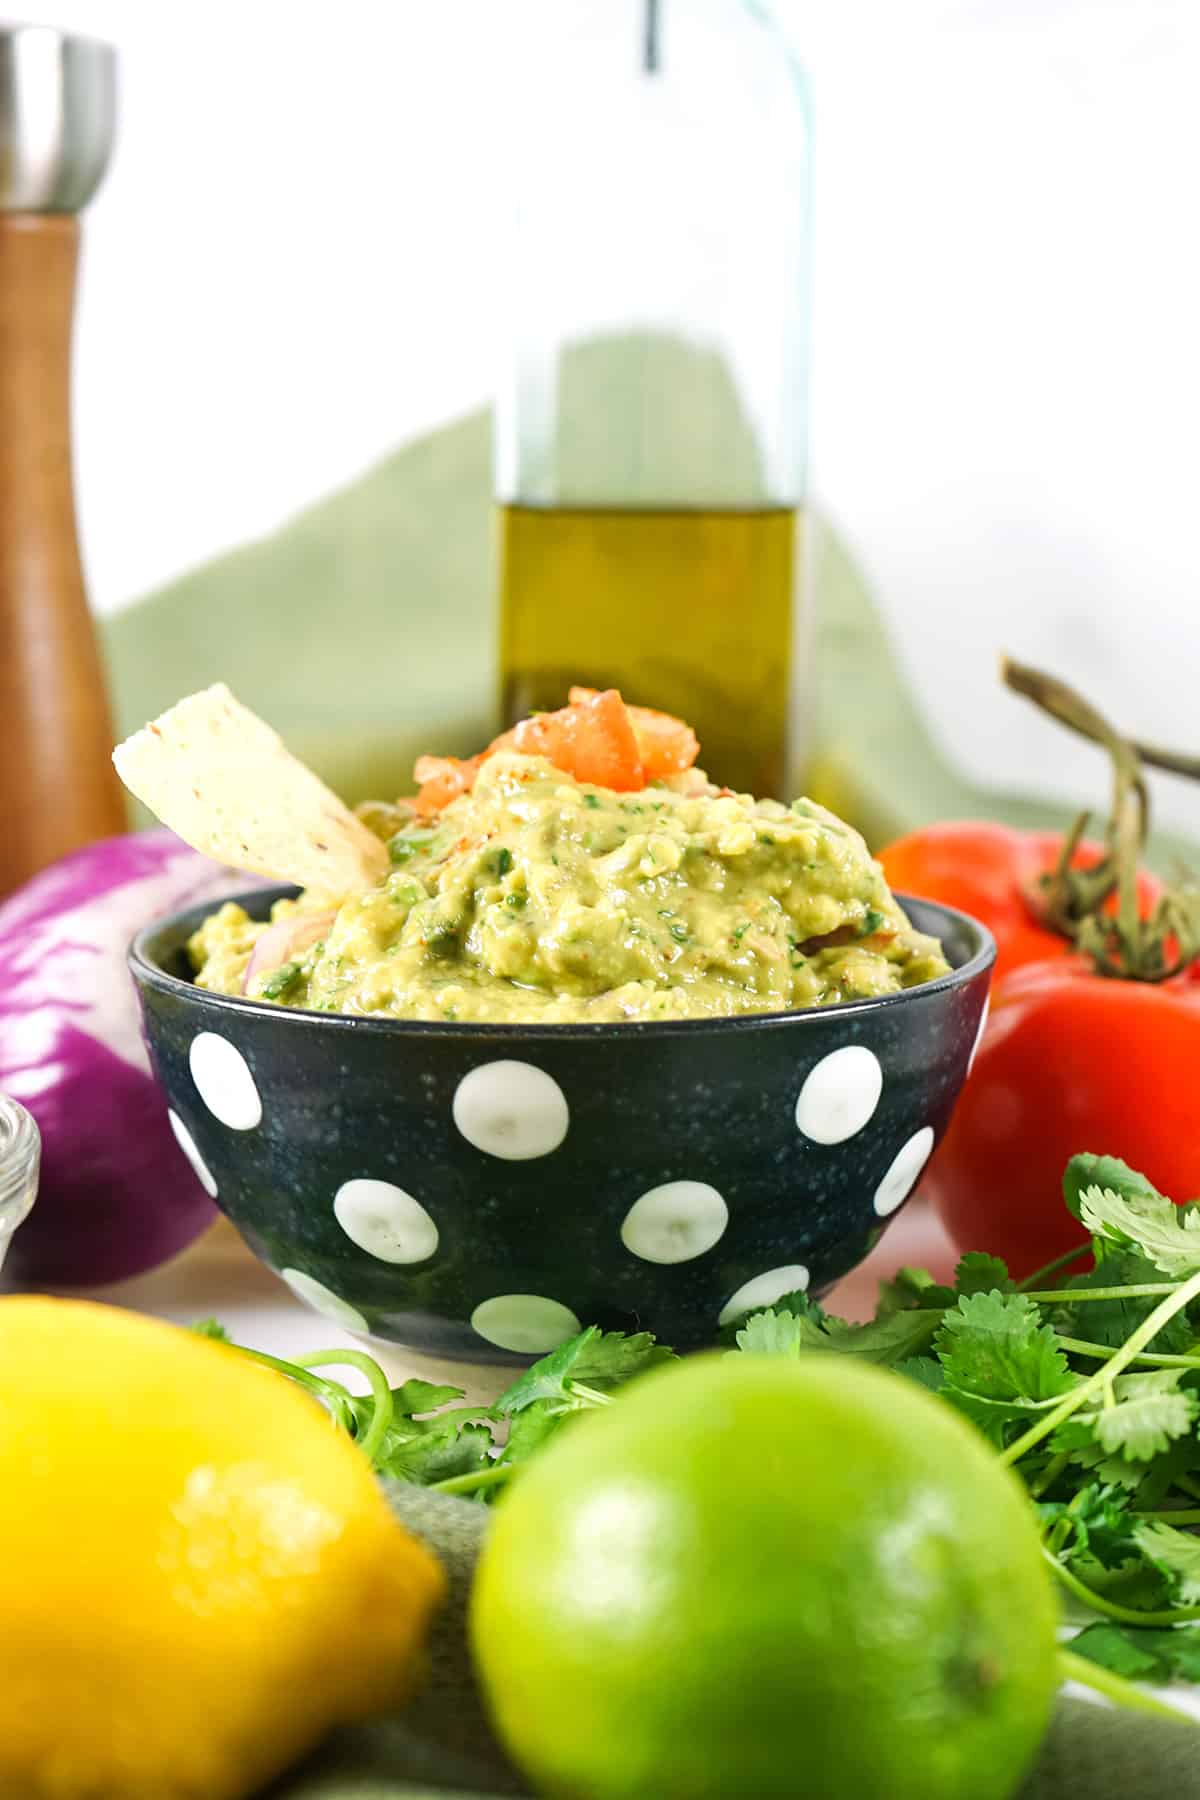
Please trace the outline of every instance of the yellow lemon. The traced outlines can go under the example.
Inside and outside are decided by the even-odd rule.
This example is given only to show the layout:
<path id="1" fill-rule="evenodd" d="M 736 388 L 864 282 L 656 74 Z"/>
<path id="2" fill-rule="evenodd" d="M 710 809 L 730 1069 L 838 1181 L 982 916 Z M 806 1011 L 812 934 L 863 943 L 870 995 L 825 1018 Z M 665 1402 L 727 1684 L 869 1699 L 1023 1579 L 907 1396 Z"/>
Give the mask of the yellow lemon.
<path id="1" fill-rule="evenodd" d="M 444 1592 L 441 1565 L 395 1521 L 365 1459 L 302 1391 L 236 1351 L 153 1320 L 92 1303 L 15 1296 L 0 1305 L 0 1793 L 35 1800 L 224 1800 L 249 1794 L 315 1743 L 329 1727 L 400 1703 L 415 1679 L 429 1617 Z"/>

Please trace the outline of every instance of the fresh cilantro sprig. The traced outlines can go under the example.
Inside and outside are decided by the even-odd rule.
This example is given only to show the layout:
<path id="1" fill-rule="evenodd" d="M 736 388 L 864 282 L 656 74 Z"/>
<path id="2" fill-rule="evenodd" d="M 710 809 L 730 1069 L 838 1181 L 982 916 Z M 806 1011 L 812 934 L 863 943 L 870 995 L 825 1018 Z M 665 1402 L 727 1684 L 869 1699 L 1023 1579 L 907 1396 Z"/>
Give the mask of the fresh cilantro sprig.
<path id="1" fill-rule="evenodd" d="M 380 1365 L 364 1351 L 341 1349 L 318 1351 L 289 1361 L 233 1343 L 218 1321 L 209 1319 L 194 1324 L 193 1331 L 224 1343 L 286 1376 L 324 1405 L 334 1423 L 357 1443 L 380 1476 L 485 1500 L 575 1414 L 610 1403 L 615 1390 L 645 1369 L 671 1359 L 675 1353 L 646 1333 L 629 1335 L 590 1327 L 531 1366 L 489 1408 L 464 1405 L 465 1390 L 412 1379 L 393 1389 Z M 366 1394 L 352 1392 L 344 1383 L 313 1371 L 334 1366 L 357 1369 L 369 1382 Z"/>
<path id="2" fill-rule="evenodd" d="M 792 1293 L 726 1329 L 721 1340 L 735 1356 L 852 1355 L 891 1368 L 966 1415 L 1026 1484 L 1047 1561 L 1064 1588 L 1098 1617 L 1071 1642 L 1071 1670 L 1115 1694 L 1127 1680 L 1200 1679 L 1200 1202 L 1179 1207 L 1118 1159 L 1081 1154 L 1070 1161 L 1062 1183 L 1067 1206 L 1091 1234 L 1090 1251 L 1071 1251 L 1018 1284 L 1000 1259 L 981 1252 L 964 1255 L 949 1286 L 922 1269 L 904 1268 L 882 1286 L 874 1319 L 859 1324 L 833 1316 L 807 1293 Z M 618 1402 L 623 1385 L 674 1354 L 647 1333 L 623 1334 L 591 1326 L 532 1365 L 488 1408 L 468 1406 L 462 1390 L 413 1380 L 392 1389 L 382 1369 L 362 1351 L 329 1350 L 289 1362 L 245 1350 L 306 1388 L 385 1476 L 488 1501 L 581 1414 Z M 327 1370 L 351 1365 L 367 1380 L 367 1393 L 352 1392 Z M 224 1339 L 215 1320 L 195 1328 Z"/>
<path id="3" fill-rule="evenodd" d="M 1066 1204 L 1092 1234 L 1091 1268 L 1064 1277 L 1060 1288 L 1038 1286 L 1059 1268 L 1079 1264 L 1075 1253 L 1017 1286 L 1000 1260 L 975 1253 L 963 1258 L 949 1292 L 922 1271 L 906 1270 L 883 1287 L 874 1323 L 855 1328 L 823 1314 L 797 1328 L 794 1303 L 745 1320 L 737 1336 L 739 1351 L 790 1355 L 850 1344 L 856 1332 L 910 1329 L 929 1349 L 892 1366 L 971 1418 L 1027 1484 L 1041 1528 L 1044 1554 L 1066 1590 L 1108 1621 L 1079 1635 L 1072 1652 L 1120 1676 L 1138 1668 L 1200 1679 L 1200 1598 L 1200 1407 L 1200 1206 L 1177 1206 L 1117 1158 L 1073 1157 L 1063 1181 Z"/>

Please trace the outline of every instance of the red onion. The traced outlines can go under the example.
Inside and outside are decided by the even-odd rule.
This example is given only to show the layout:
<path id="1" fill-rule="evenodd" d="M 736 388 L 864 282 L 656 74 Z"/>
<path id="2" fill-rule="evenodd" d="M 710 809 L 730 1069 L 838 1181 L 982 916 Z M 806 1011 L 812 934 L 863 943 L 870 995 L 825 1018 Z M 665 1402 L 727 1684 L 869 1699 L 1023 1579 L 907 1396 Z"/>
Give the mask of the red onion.
<path id="1" fill-rule="evenodd" d="M 264 976 L 291 960 L 326 934 L 336 915 L 331 911 L 318 914 L 298 914 L 272 924 L 257 940 L 243 975 L 242 992 L 248 994 L 253 979 Z"/>
<path id="2" fill-rule="evenodd" d="M 106 1283 L 150 1269 L 179 1251 L 210 1223 L 215 1211 L 170 1131 L 164 1098 L 150 1070 L 126 953 L 134 933 L 153 919 L 197 900 L 246 888 L 247 878 L 193 851 L 164 828 L 89 845 L 38 874 L 0 905 L 0 1089 L 21 1102 L 36 1119 L 43 1142 L 38 1201 L 14 1239 L 6 1268 L 24 1285 Z"/>

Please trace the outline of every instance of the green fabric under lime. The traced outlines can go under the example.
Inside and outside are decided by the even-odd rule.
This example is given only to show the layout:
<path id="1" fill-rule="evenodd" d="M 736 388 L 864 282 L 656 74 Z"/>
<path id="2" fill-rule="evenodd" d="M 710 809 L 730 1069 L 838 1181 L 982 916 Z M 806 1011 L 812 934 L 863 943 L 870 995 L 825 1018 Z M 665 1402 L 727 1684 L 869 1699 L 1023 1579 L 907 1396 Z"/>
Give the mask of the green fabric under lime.
<path id="1" fill-rule="evenodd" d="M 119 730 L 124 736 L 192 690 L 221 679 L 281 732 L 290 747 L 350 801 L 411 791 L 411 764 L 422 751 L 470 755 L 497 727 L 491 540 L 491 418 L 483 410 L 412 442 L 262 540 L 234 550 L 111 617 L 104 630 Z M 874 846 L 936 818 L 991 817 L 1017 824 L 1062 825 L 1065 808 L 975 787 L 948 763 L 916 708 L 860 572 L 827 521 L 813 525 L 813 760 L 805 783 L 812 795 L 857 824 Z M 1159 863 L 1184 848 L 1164 836 L 1154 846 Z M 1098 763 L 1096 803 L 1106 799 Z"/>
<path id="2" fill-rule="evenodd" d="M 432 1643 L 430 1680 L 426 1691 L 401 1718 L 338 1733 L 304 1770 L 272 1788 L 269 1800 L 501 1800 L 528 1793 L 502 1756 L 487 1727 L 472 1672 L 464 1631 L 466 1601 L 475 1559 L 490 1516 L 483 1506 L 389 1483 L 391 1500 L 399 1516 L 439 1554 L 447 1569 L 451 1594 Z M 1059 1706 L 1036 1769 L 1019 1800 L 1150 1800 L 1150 1796 L 1200 1800 L 1200 1725 L 1167 1723 L 1082 1702 L 1066 1701 Z M 819 1800 L 819 1785 L 797 1787 L 797 1800 Z M 803 1769 L 803 1745 L 794 1760 Z M 753 1800 L 753 1796 L 730 1795 L 730 1800 Z"/>

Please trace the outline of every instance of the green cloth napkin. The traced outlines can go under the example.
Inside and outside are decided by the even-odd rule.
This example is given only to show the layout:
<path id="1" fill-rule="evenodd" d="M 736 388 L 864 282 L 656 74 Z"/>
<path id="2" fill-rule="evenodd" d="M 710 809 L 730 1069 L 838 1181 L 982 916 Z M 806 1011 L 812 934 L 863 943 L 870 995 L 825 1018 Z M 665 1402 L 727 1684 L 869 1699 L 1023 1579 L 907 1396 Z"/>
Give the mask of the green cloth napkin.
<path id="1" fill-rule="evenodd" d="M 491 1515 L 483 1506 L 389 1483 L 391 1503 L 406 1525 L 429 1543 L 446 1564 L 451 1595 L 434 1634 L 429 1685 L 402 1717 L 337 1733 L 303 1770 L 272 1788 L 270 1800 L 492 1800 L 529 1793 L 501 1753 L 486 1724 L 467 1651 L 464 1628 L 466 1601 L 475 1560 Z M 1171 1724 L 1078 1701 L 1064 1701 L 1059 1705 L 1037 1767 L 1019 1797 L 1024 1800 L 1200 1800 L 1200 1726 Z M 820 1772 L 816 1769 L 796 1794 L 806 1800 L 821 1800 Z M 731 1795 L 729 1800 L 754 1800 L 753 1796 Z M 797 1763 L 803 1767 L 803 1745 L 799 1745 Z"/>
<path id="2" fill-rule="evenodd" d="M 134 730 L 187 692 L 221 679 L 276 726 L 292 748 L 350 801 L 411 791 L 411 764 L 422 751 L 470 754 L 497 729 L 496 641 L 491 548 L 491 416 L 482 410 L 402 447 L 345 488 L 310 507 L 269 537 L 236 549 L 112 616 L 103 627 L 120 734 Z M 974 786 L 948 762 L 919 714 L 860 571 L 827 520 L 811 524 L 810 629 L 814 757 L 805 780 L 810 793 L 856 823 L 874 846 L 933 819 L 987 816 L 1016 824 L 1062 825 L 1065 807 Z M 1156 859 L 1162 864 L 1186 848 L 1165 836 L 1156 840 Z M 1098 762 L 1094 802 L 1106 800 L 1107 784 Z"/>

